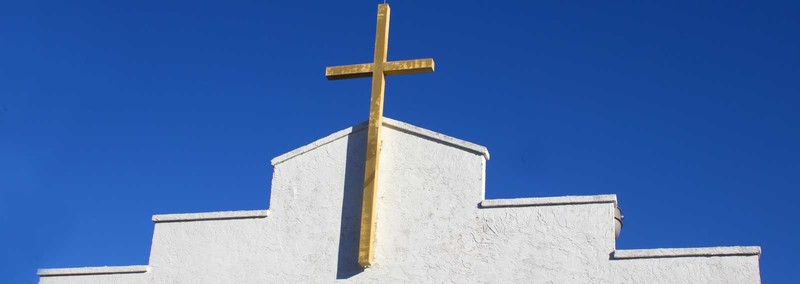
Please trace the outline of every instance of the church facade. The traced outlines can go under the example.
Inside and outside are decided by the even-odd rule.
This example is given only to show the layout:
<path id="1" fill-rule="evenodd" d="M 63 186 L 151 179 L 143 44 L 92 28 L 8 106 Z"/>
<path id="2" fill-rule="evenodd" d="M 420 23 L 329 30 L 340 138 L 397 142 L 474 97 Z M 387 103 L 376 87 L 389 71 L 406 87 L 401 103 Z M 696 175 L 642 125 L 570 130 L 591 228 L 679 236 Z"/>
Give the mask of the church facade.
<path id="1" fill-rule="evenodd" d="M 339 282 L 368 283 L 760 283 L 760 247 L 724 247 L 669 249 L 618 250 L 615 246 L 617 197 L 612 195 L 550 197 L 485 200 L 485 169 L 489 154 L 485 147 L 384 117 L 382 124 L 381 164 L 376 216 L 373 266 L 364 269 L 357 262 L 362 194 L 365 171 L 366 124 L 350 127 L 273 159 L 273 174 L 269 210 L 153 215 L 155 226 L 149 263 L 137 266 L 40 269 L 38 273 L 42 284 L 71 283 L 316 283 Z"/>

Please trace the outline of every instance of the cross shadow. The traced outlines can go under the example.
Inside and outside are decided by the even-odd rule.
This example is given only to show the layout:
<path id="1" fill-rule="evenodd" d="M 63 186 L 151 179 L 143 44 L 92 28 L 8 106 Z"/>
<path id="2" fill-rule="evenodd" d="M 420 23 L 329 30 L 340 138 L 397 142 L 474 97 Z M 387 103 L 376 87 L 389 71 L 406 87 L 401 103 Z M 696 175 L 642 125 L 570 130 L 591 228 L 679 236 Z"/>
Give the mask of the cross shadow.
<path id="1" fill-rule="evenodd" d="M 338 251 L 337 272 L 336 279 L 347 279 L 364 271 L 357 261 L 358 251 L 361 208 L 365 169 L 366 143 L 366 131 L 356 131 L 349 135 L 347 145 L 347 153 L 345 169 L 345 179 L 343 189 L 343 198 Z"/>

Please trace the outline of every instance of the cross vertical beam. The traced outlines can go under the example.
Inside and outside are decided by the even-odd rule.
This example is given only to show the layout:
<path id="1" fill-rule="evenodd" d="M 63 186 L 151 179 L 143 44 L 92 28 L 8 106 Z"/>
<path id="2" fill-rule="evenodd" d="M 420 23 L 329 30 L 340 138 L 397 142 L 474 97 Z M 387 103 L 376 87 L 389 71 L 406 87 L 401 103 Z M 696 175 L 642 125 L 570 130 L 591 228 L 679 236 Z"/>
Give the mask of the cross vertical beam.
<path id="1" fill-rule="evenodd" d="M 380 136 L 382 125 L 385 79 L 383 68 L 387 60 L 388 36 L 390 13 L 390 7 L 386 4 L 379 4 L 378 11 L 373 66 L 371 100 L 368 126 L 366 158 L 362 207 L 360 229 L 358 262 L 363 268 L 372 266 L 373 246 L 375 231 L 375 210 L 377 199 L 377 185 L 379 169 L 380 143 Z"/>
<path id="2" fill-rule="evenodd" d="M 376 33 L 374 56 L 373 63 L 326 67 L 326 77 L 331 80 L 372 77 L 370 112 L 368 126 L 366 159 L 361 217 L 360 224 L 358 259 L 359 265 L 366 268 L 372 265 L 375 237 L 376 208 L 380 150 L 382 121 L 383 116 L 385 76 L 434 72 L 434 62 L 431 58 L 387 62 L 387 52 L 390 10 L 388 4 L 379 4 Z"/>

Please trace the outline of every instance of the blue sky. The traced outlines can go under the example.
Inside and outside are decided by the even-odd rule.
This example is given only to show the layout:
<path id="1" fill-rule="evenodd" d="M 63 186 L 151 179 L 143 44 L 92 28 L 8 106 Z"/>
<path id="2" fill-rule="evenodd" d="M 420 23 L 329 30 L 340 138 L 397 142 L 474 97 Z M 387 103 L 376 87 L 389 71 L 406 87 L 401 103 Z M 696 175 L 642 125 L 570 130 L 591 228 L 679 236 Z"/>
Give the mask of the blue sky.
<path id="1" fill-rule="evenodd" d="M 800 14 L 797 2 L 745 1 L 735 3 L 696 1 L 648 3 L 644 1 L 545 3 L 534 1 L 392 1 L 389 60 L 435 58 L 436 73 L 388 78 L 384 115 L 489 147 L 493 158 L 488 162 L 487 198 L 501 198 L 616 193 L 627 219 L 617 248 L 635 248 L 761 245 L 761 276 L 766 283 L 800 282 L 796 272 L 798 252 L 797 200 L 800 196 L 800 113 Z M 151 214 L 267 208 L 269 198 L 270 158 L 367 119 L 370 80 L 326 81 L 324 67 L 371 61 L 377 1 L 229 1 L 225 2 L 91 1 L 76 3 L 17 1 L 0 4 L 0 229 L 0 274 L 11 283 L 36 282 L 35 268 L 147 264 L 152 231 Z"/>

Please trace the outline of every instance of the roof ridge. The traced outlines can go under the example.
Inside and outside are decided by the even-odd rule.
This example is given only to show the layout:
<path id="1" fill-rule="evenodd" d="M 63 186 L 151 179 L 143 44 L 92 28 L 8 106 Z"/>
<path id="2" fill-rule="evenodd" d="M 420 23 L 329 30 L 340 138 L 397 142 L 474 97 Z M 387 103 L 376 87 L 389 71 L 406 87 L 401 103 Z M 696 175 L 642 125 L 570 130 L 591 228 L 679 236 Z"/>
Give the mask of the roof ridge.
<path id="1" fill-rule="evenodd" d="M 477 144 L 453 137 L 387 117 L 383 117 L 383 126 L 387 127 L 409 134 L 450 146 L 456 148 L 484 156 L 488 161 L 489 157 L 489 153 L 487 148 Z M 365 129 L 367 125 L 367 120 L 360 123 L 333 133 L 329 135 L 310 143 L 273 158 L 271 161 L 272 167 L 276 165 L 332 142 L 351 134 Z"/>

